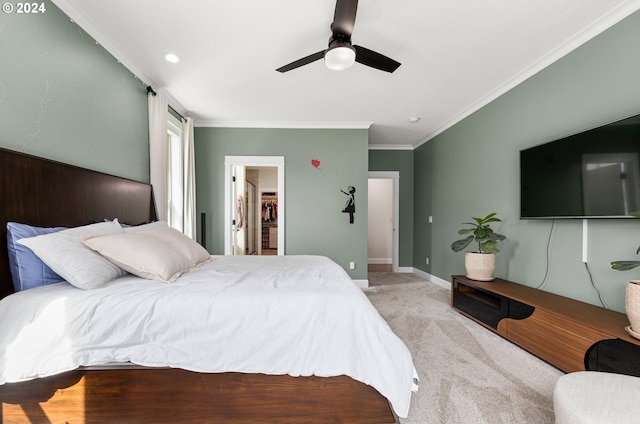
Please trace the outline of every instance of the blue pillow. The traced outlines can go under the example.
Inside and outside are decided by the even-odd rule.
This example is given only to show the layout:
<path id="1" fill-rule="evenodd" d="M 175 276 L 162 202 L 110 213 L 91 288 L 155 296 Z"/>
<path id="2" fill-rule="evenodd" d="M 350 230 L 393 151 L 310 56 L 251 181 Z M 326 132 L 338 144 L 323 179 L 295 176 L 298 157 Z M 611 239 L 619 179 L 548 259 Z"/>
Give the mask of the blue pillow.
<path id="1" fill-rule="evenodd" d="M 63 227 L 43 228 L 12 222 L 7 222 L 7 243 L 10 269 L 14 287 L 16 292 L 32 288 L 60 282 L 64 280 L 43 262 L 27 247 L 16 242 L 21 239 L 46 234 L 53 233 L 66 229 Z"/>

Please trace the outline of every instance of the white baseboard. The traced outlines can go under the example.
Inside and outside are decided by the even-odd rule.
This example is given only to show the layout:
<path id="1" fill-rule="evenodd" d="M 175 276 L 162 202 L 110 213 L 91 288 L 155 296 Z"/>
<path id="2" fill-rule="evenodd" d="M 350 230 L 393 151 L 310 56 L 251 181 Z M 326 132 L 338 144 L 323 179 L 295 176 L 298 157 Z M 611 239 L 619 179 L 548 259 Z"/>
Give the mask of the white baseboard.
<path id="1" fill-rule="evenodd" d="M 363 289 L 369 287 L 369 280 L 367 279 L 361 279 L 355 280 L 357 279 L 352 279 L 353 282 L 359 287 Z"/>
<path id="2" fill-rule="evenodd" d="M 414 273 L 414 268 L 412 267 L 398 267 L 395 272 L 400 273 Z"/>
<path id="3" fill-rule="evenodd" d="M 451 288 L 451 282 L 432 275 L 426 272 L 416 268 L 415 269 L 414 267 L 412 272 L 421 277 L 431 282 L 448 290 L 452 289 Z"/>
<path id="4" fill-rule="evenodd" d="M 368 258 L 368 264 L 392 264 L 392 258 Z"/>

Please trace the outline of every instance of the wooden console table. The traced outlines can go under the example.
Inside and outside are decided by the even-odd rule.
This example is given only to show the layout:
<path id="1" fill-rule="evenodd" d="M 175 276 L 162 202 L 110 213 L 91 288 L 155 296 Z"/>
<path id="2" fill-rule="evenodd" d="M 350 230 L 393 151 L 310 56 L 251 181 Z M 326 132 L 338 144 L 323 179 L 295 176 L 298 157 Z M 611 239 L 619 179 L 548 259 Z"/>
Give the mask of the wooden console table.
<path id="1" fill-rule="evenodd" d="M 595 370 L 640 376 L 640 340 L 631 337 L 625 330 L 629 323 L 626 315 L 621 313 L 497 278 L 489 282 L 476 281 L 460 275 L 452 275 L 451 305 L 459 312 L 565 372 Z"/>

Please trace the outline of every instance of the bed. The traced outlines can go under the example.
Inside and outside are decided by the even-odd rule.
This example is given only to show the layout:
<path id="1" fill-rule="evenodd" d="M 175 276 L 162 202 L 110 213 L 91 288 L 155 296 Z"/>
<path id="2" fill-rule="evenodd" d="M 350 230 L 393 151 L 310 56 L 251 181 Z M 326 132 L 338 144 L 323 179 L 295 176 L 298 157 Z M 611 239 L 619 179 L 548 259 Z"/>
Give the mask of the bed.
<path id="1" fill-rule="evenodd" d="M 214 257 L 169 284 L 124 274 L 98 290 L 81 290 L 63 282 L 13 294 L 7 251 L 3 243 L 0 264 L 0 289 L 5 297 L 0 303 L 4 340 L 0 352 L 0 394 L 3 422 L 314 422 L 397 423 L 397 416 L 406 416 L 411 391 L 415 389 L 416 377 L 409 353 L 353 283 L 344 284 L 345 272 L 326 258 L 313 256 L 262 258 Z M 116 219 L 133 227 L 156 220 L 152 189 L 147 185 L 10 151 L 0 150 L 0 188 L 2 231 L 6 238 L 6 222 L 23 222 L 42 227 L 55 226 L 74 227 Z M 33 304 L 49 325 L 56 331 L 39 331 L 47 336 L 47 350 L 25 338 L 36 327 L 24 309 Z M 150 293 L 156 291 L 162 300 L 184 292 L 192 307 L 180 308 L 186 302 L 183 297 L 173 304 L 152 300 Z M 187 343 L 168 334 L 186 332 L 171 322 L 190 321 Z M 68 321 L 76 324 L 62 331 L 56 322 L 57 310 L 66 312 Z M 143 343 L 126 343 L 136 331 L 155 343 L 153 350 Z M 223 342 L 206 340 L 208 324 L 223 335 Z M 86 346 L 94 346 L 108 335 L 111 345 L 87 352 Z M 80 309 L 100 293 L 101 298 L 89 313 Z M 8 351 L 24 352 L 32 342 L 32 359 Z M 157 310 L 159 318 L 141 318 L 148 310 Z M 382 334 L 382 342 L 365 337 L 370 332 Z M 49 352 L 58 359 L 52 365 L 43 359 Z M 94 333 L 101 326 L 118 329 L 107 333 Z M 93 331 L 83 333 L 84 321 L 91 322 Z M 222 276 L 211 293 L 209 280 Z M 62 349 L 73 333 L 73 348 Z M 267 268 L 272 271 L 270 278 L 258 278 Z M 124 313 L 118 324 L 104 324 Z M 136 312 L 123 312 L 128 302 Z M 135 292 L 143 292 L 143 297 L 134 301 Z M 273 336 L 273 328 L 278 328 L 279 337 Z M 282 276 L 287 272 L 293 273 L 287 280 Z M 357 316 L 349 325 L 349 314 Z M 310 312 L 320 304 L 319 312 Z M 358 354 L 346 356 L 350 350 Z"/>

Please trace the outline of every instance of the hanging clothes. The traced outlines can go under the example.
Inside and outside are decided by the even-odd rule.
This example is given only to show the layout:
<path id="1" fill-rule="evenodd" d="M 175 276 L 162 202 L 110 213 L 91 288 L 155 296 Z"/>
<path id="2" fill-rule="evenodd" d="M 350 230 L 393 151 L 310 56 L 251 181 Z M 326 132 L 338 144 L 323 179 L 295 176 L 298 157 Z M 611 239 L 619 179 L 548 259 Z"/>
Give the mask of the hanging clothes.
<path id="1" fill-rule="evenodd" d="M 270 199 L 263 199 L 262 204 L 262 220 L 265 222 L 272 222 L 277 220 L 277 201 Z"/>
<path id="2" fill-rule="evenodd" d="M 267 222 L 268 220 L 268 213 L 267 200 L 263 200 L 262 203 L 262 218 L 263 222 Z"/>

